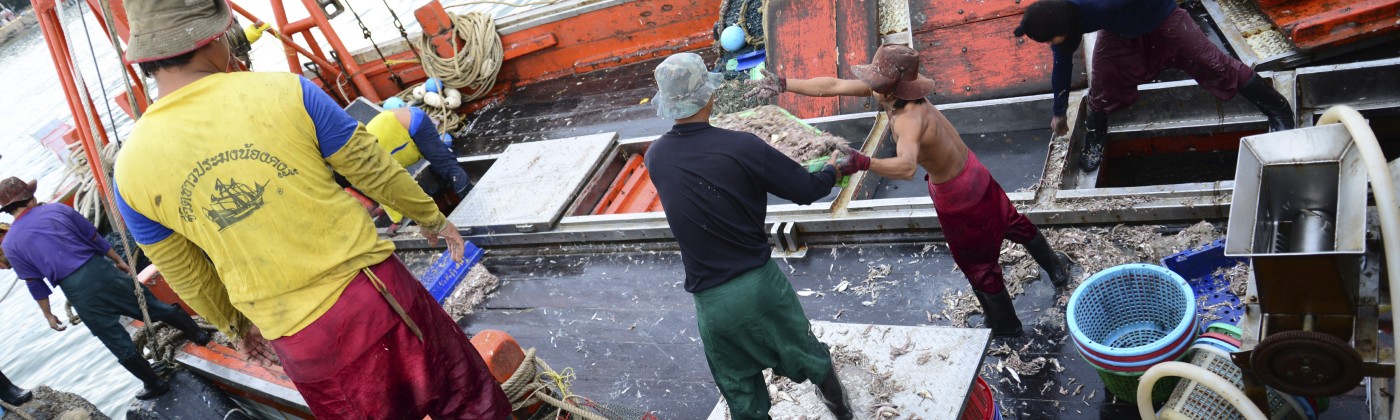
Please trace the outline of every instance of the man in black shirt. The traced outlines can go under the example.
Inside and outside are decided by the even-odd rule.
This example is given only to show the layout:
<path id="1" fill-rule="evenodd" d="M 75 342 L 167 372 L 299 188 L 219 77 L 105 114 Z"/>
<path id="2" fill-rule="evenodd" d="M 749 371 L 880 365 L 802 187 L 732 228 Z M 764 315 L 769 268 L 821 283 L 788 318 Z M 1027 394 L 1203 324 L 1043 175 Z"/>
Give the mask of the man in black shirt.
<path id="1" fill-rule="evenodd" d="M 710 127 L 713 93 L 721 81 L 720 75 L 708 72 L 700 56 L 686 52 L 668 57 L 654 72 L 660 90 L 653 100 L 661 117 L 676 119 L 676 125 L 648 148 L 645 161 L 672 231 L 679 244 L 686 273 L 685 289 L 693 294 L 701 336 L 712 375 L 734 419 L 765 419 L 771 404 L 762 372 L 767 368 L 798 383 L 809 379 L 817 384 L 823 401 L 838 419 L 850 419 L 853 415 L 826 346 L 811 335 L 809 322 L 787 278 L 770 258 L 771 252 L 764 229 L 768 192 L 805 206 L 828 194 L 840 173 L 851 174 L 865 156 L 850 152 L 841 162 L 832 161 L 816 174 L 808 170 L 752 134 Z"/>

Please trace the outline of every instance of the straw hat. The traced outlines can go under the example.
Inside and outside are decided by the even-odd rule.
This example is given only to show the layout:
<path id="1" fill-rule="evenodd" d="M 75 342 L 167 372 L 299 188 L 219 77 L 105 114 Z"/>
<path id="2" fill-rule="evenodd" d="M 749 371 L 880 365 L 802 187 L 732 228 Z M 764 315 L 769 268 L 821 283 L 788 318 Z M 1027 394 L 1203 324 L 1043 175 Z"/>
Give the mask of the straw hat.
<path id="1" fill-rule="evenodd" d="M 934 82 L 919 73 L 920 62 L 918 53 L 908 46 L 895 44 L 882 45 L 876 52 L 872 64 L 852 66 L 852 72 L 875 92 L 890 95 L 900 99 L 911 101 L 926 97 L 934 88 Z"/>
<path id="2" fill-rule="evenodd" d="M 125 4 L 130 25 L 131 38 L 125 56 L 130 63 L 139 63 L 175 57 L 195 50 L 206 45 L 225 33 L 234 22 L 229 7 L 225 0 L 128 0 Z"/>

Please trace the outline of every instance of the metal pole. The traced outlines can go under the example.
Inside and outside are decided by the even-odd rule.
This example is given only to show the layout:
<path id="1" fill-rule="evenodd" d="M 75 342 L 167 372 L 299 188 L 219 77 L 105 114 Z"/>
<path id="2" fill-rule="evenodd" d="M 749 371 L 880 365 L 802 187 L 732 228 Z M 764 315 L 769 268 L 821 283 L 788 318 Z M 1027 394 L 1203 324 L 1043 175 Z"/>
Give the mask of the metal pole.
<path id="1" fill-rule="evenodd" d="M 279 37 L 283 36 L 288 25 L 288 21 L 282 0 L 271 0 L 274 17 Z M 284 48 L 284 53 L 291 72 L 298 74 L 302 74 L 297 57 L 296 52 L 290 49 Z M 248 12 L 240 7 L 235 7 L 238 11 L 246 16 L 252 16 Z M 289 45 L 295 45 L 293 41 Z"/>
<path id="2" fill-rule="evenodd" d="M 101 159 L 101 153 L 94 134 L 94 130 L 105 137 L 105 131 L 99 121 L 95 126 L 88 115 L 97 115 L 89 100 L 87 104 L 90 109 L 84 110 L 83 94 L 78 89 L 86 89 L 78 85 L 73 74 L 74 68 L 68 48 L 66 37 L 59 22 L 60 18 L 56 12 L 54 0 L 36 0 L 33 5 L 38 20 L 50 50 L 52 59 L 64 90 L 70 110 L 74 116 L 78 134 L 81 141 L 99 191 L 107 191 L 109 185 Z"/>
<path id="3" fill-rule="evenodd" d="M 344 66 L 343 70 L 347 73 L 353 83 L 359 88 L 361 95 L 374 102 L 379 103 L 382 99 L 374 87 L 362 72 L 359 63 L 355 61 L 353 55 L 346 48 L 331 25 L 323 10 L 316 4 L 315 0 L 302 0 L 308 10 L 312 20 L 315 21 L 331 47 L 342 59 Z M 273 0 L 279 4 L 280 0 Z"/>

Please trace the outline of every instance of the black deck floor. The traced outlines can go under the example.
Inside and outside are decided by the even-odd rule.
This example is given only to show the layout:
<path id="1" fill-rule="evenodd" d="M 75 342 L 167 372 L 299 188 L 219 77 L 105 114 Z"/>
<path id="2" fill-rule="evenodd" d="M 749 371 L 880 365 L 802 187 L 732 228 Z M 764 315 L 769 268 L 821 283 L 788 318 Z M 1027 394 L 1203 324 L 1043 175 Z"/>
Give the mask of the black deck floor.
<path id="1" fill-rule="evenodd" d="M 648 102 L 656 92 L 653 71 L 664 57 L 616 68 L 565 77 L 523 87 L 510 92 L 502 102 L 468 115 L 466 133 L 460 135 L 455 148 L 458 155 L 464 156 L 499 153 L 512 143 L 563 138 L 616 131 L 621 139 L 663 134 L 673 125 L 673 120 L 657 117 L 656 108 Z M 709 49 L 697 51 L 708 60 L 713 56 Z"/>
<path id="2" fill-rule="evenodd" d="M 470 333 L 488 329 L 505 330 L 526 347 L 534 347 L 554 369 L 573 368 L 578 378 L 573 391 L 594 399 L 654 410 L 660 417 L 670 419 L 701 419 L 708 415 L 718 400 L 697 335 L 692 297 L 683 290 L 679 253 L 667 251 L 594 254 L 488 257 L 484 264 L 503 281 L 497 294 L 461 323 Z M 969 290 L 964 278 L 955 270 L 946 246 L 936 242 L 931 250 L 924 244 L 864 245 L 859 247 L 815 248 L 806 258 L 779 262 L 797 290 L 809 289 L 826 292 L 823 296 L 801 298 L 809 318 L 816 320 L 894 325 L 949 325 L 940 318 L 930 323 L 928 313 L 938 314 L 943 308 L 939 298 L 949 290 Z M 1067 369 L 1061 373 L 1048 368 L 1038 374 L 1023 376 L 1019 385 L 1006 373 L 994 373 L 985 367 L 980 374 L 997 389 L 997 400 L 1018 418 L 1135 418 L 1136 407 L 1112 401 L 1093 369 L 1077 357 L 1066 337 L 1061 312 L 1047 312 L 1065 292 L 1055 295 L 1045 280 L 1028 285 L 1026 294 L 1015 299 L 1030 336 L 1025 338 L 992 341 L 994 348 L 1003 342 L 1017 349 L 1031 343 L 1023 358 L 1054 357 Z M 870 297 L 831 292 L 843 279 L 859 283 L 872 265 L 891 264 L 890 280 L 897 281 L 870 306 L 861 304 Z M 1366 403 L 1359 391 L 1334 399 L 1324 418 L 1362 418 Z M 1080 395 L 1060 395 L 1057 387 L 1072 388 L 1077 384 L 1086 384 Z M 986 357 L 984 365 L 996 365 L 1000 357 Z"/>

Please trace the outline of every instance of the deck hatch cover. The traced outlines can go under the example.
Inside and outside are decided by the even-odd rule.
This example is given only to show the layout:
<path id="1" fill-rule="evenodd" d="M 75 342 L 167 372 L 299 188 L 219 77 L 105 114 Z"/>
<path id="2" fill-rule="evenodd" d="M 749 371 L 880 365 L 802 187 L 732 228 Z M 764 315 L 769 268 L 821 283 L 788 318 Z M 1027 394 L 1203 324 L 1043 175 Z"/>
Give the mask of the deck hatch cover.
<path id="1" fill-rule="evenodd" d="M 876 401 L 867 390 L 876 381 L 875 377 L 890 374 L 885 383 L 902 385 L 905 391 L 896 393 L 884 404 L 897 407 L 903 416 L 933 420 L 959 418 L 990 342 L 990 330 L 978 328 L 921 327 L 839 323 L 812 321 L 811 327 L 818 340 L 844 352 L 864 356 L 870 372 L 852 365 L 837 367 L 855 413 L 873 413 Z M 830 418 L 830 414 L 821 402 L 811 382 L 804 382 L 791 390 L 788 399 L 775 400 L 770 412 L 773 418 Z M 707 420 L 723 420 L 728 418 L 726 404 L 721 398 Z M 897 356 L 890 349 L 906 349 L 908 353 Z"/>
<path id="2" fill-rule="evenodd" d="M 472 228 L 478 233 L 521 233 L 548 231 L 553 227 L 593 173 L 617 138 L 617 133 L 609 133 L 553 140 L 513 144 L 507 147 L 495 164 L 477 182 L 473 189 L 448 218 L 461 229 Z"/>

